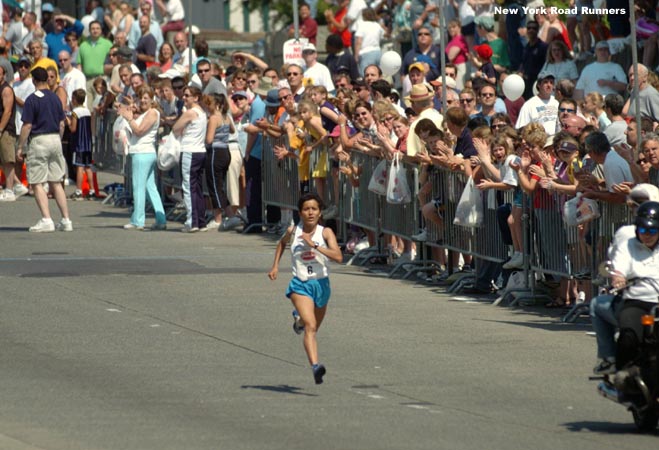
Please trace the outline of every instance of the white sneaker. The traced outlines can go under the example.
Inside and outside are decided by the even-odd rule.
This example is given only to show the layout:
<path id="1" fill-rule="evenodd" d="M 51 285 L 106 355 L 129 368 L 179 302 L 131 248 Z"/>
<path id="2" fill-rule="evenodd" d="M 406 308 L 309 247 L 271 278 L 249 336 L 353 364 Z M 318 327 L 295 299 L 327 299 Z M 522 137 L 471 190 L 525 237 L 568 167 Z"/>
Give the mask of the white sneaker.
<path id="1" fill-rule="evenodd" d="M 217 230 L 221 225 L 221 223 L 219 223 L 213 219 L 211 221 L 207 223 L 206 228 L 210 230 Z"/>
<path id="2" fill-rule="evenodd" d="M 424 229 L 422 229 L 420 233 L 416 234 L 411 236 L 412 240 L 420 242 L 424 242 L 427 241 L 428 236 L 427 235 L 427 231 L 424 227 Z"/>
<path id="3" fill-rule="evenodd" d="M 190 227 L 186 225 L 181 230 L 181 232 L 186 233 L 195 233 L 200 231 L 201 230 L 197 227 Z"/>
<path id="4" fill-rule="evenodd" d="M 1 193 L 0 194 L 0 202 L 12 202 L 16 201 L 16 196 L 12 190 L 6 189 Z"/>
<path id="5" fill-rule="evenodd" d="M 66 218 L 62 218 L 55 228 L 59 231 L 69 232 L 73 231 L 72 221 L 70 219 Z"/>
<path id="6" fill-rule="evenodd" d="M 221 231 L 226 231 L 234 229 L 239 226 L 243 224 L 243 221 L 237 216 L 232 216 L 234 217 L 227 218 L 223 221 L 222 226 L 218 229 Z"/>
<path id="7" fill-rule="evenodd" d="M 46 219 L 42 218 L 33 226 L 29 228 L 29 232 L 41 233 L 42 232 L 55 232 L 55 225 L 52 219 Z"/>
<path id="8" fill-rule="evenodd" d="M 130 223 L 128 223 L 123 226 L 124 231 L 125 230 L 136 230 L 140 231 L 144 230 L 144 227 L 142 226 L 138 226 L 134 224 Z"/>
<path id="9" fill-rule="evenodd" d="M 509 269 L 522 268 L 523 266 L 523 254 L 520 252 L 514 252 L 513 256 L 504 264 L 502 266 L 503 269 Z"/>
<path id="10" fill-rule="evenodd" d="M 15 193 L 16 198 L 18 198 L 24 195 L 28 194 L 29 191 L 27 187 L 26 187 L 22 184 L 16 184 L 13 189 L 14 195 Z"/>

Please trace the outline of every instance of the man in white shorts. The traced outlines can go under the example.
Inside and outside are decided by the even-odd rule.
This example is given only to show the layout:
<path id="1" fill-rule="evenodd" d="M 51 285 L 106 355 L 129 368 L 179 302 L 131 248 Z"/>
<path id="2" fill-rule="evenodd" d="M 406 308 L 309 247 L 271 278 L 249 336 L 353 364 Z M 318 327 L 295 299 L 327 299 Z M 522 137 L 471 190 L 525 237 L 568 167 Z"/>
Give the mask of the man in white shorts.
<path id="1" fill-rule="evenodd" d="M 46 70 L 38 67 L 32 70 L 32 78 L 36 88 L 35 92 L 27 98 L 24 105 L 22 118 L 23 122 L 18 145 L 18 155 L 25 153 L 28 183 L 32 186 L 37 204 L 41 213 L 42 217 L 35 225 L 29 228 L 29 232 L 73 231 L 72 223 L 69 217 L 65 192 L 62 184 L 66 171 L 66 165 L 62 151 L 61 139 L 64 129 L 64 110 L 58 97 L 49 89 L 47 84 L 48 74 Z M 48 181 L 50 190 L 63 217 L 56 227 L 50 215 L 47 193 L 42 185 Z M 25 151 L 29 139 L 29 149 Z"/>

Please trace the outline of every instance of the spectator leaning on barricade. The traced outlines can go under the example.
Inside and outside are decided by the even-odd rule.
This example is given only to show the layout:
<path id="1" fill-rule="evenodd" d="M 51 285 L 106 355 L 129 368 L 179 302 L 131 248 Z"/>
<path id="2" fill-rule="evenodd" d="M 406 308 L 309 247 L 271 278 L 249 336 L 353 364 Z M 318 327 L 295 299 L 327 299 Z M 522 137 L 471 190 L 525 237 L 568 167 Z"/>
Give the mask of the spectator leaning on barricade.
<path id="1" fill-rule="evenodd" d="M 424 84 L 417 84 L 412 86 L 411 94 L 406 99 L 414 110 L 418 116 L 417 120 L 426 118 L 431 120 L 437 128 L 441 129 L 444 118 L 437 110 L 433 108 L 433 101 L 434 93 Z M 416 156 L 418 152 L 422 152 L 424 147 L 415 130 L 417 121 L 411 125 L 407 143 L 407 156 Z"/>
<path id="2" fill-rule="evenodd" d="M 15 95 L 12 88 L 4 79 L 4 67 L 0 66 L 0 162 L 2 170 L 5 176 L 5 188 L 0 194 L 0 202 L 11 202 L 16 200 L 20 195 L 24 195 L 27 191 L 17 178 L 15 168 L 17 161 L 15 148 L 16 140 L 16 118 L 15 120 L 16 108 Z"/>
<path id="3" fill-rule="evenodd" d="M 40 67 L 32 70 L 32 77 L 36 91 L 25 100 L 22 118 L 23 123 L 18 144 L 18 155 L 20 159 L 24 153 L 29 156 L 26 160 L 27 166 L 27 179 L 34 192 L 35 199 L 42 217 L 29 231 L 34 232 L 51 232 L 57 229 L 63 231 L 73 231 L 72 223 L 69 217 L 66 196 L 62 183 L 65 175 L 66 167 L 62 152 L 61 137 L 64 127 L 64 111 L 60 101 L 55 94 L 48 89 L 47 81 L 48 75 L 46 70 Z M 46 192 L 43 186 L 47 181 L 49 185 L 49 192 L 53 194 L 62 216 L 61 220 L 56 227 L 51 217 Z M 27 149 L 28 138 L 30 138 L 29 149 Z"/>
<path id="4" fill-rule="evenodd" d="M 613 203 L 624 203 L 626 195 L 615 192 L 614 185 L 625 183 L 633 183 L 634 181 L 629 164 L 612 148 L 605 134 L 601 132 L 593 132 L 585 139 L 585 145 L 589 156 L 595 163 L 603 165 L 604 179 L 596 179 L 591 175 L 584 174 L 579 177 L 580 184 L 585 185 L 583 197 Z"/>
<path id="5" fill-rule="evenodd" d="M 649 118 L 654 122 L 659 122 L 659 93 L 648 81 L 649 72 L 646 66 L 639 64 L 637 69 L 639 77 L 639 89 L 638 94 L 634 89 L 634 66 L 630 67 L 628 72 L 629 78 L 628 90 L 630 95 L 623 109 L 623 114 L 628 114 L 635 111 L 635 100 L 638 95 L 640 105 L 640 115 Z"/>

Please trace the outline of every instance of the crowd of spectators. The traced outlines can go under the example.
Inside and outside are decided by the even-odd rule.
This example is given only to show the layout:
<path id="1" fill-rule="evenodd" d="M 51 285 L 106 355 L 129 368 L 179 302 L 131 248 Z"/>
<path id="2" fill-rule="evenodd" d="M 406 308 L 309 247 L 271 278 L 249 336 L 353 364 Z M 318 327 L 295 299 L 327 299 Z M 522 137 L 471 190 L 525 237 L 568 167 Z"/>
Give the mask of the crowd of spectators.
<path id="1" fill-rule="evenodd" d="M 57 94 L 67 115 L 79 118 L 81 106 L 89 108 L 93 119 L 114 108 L 129 124 L 135 209 L 126 229 L 145 229 L 144 203 L 147 197 L 156 211 L 155 230 L 167 227 L 154 181 L 157 136 L 172 132 L 181 139 L 182 200 L 188 213 L 183 232 L 232 229 L 243 225 L 251 232 L 262 232 L 261 223 L 275 224 L 270 230 L 277 233 L 291 221 L 290 212 L 269 207 L 262 218 L 262 158 L 265 151 L 298 162 L 301 193 L 315 188 L 327 202 L 325 220 L 336 214 L 336 195 L 327 179 L 342 173 L 354 184 L 360 184 L 359 154 L 391 159 L 397 154 L 421 169 L 422 213 L 426 220 L 445 227 L 441 198 L 437 198 L 429 180 L 447 171 L 465 173 L 482 191 L 511 191 L 514 197 L 507 219 L 512 246 L 505 270 L 522 267 L 521 209 L 526 196 L 537 210 L 560 216 L 561 205 L 576 194 L 603 202 L 622 203 L 635 182 L 659 183 L 658 138 L 652 132 L 659 121 L 659 80 L 653 70 L 657 31 L 645 38 L 644 65 L 638 65 L 639 91 L 632 90 L 634 69 L 611 60 L 629 52 L 629 24 L 617 16 L 586 15 L 562 17 L 550 13 L 494 15 L 495 1 L 458 0 L 439 10 L 435 2 L 423 0 L 380 1 L 370 6 L 363 0 L 340 0 L 324 13 L 331 34 L 320 44 L 314 6 L 300 2 L 300 35 L 309 39 L 302 52 L 304 63 L 272 67 L 252 54 L 235 52 L 226 68 L 208 56 L 208 47 L 202 39 L 189 49 L 180 0 L 155 1 L 166 22 L 158 25 L 152 1 L 142 0 L 135 12 L 128 2 L 91 0 L 87 8 L 96 19 L 85 25 L 45 4 L 40 25 L 34 13 L 17 10 L 0 41 L 0 66 L 3 72 L 0 147 L 6 182 L 0 201 L 11 201 L 28 192 L 20 182 L 20 165 L 3 136 L 20 133 L 22 104 L 34 91 L 29 72 L 39 66 L 52 72 L 52 90 Z M 401 50 L 401 68 L 394 78 L 383 76 L 380 63 L 384 42 L 394 41 Z M 526 84 L 520 98 L 506 98 L 501 86 L 510 74 L 519 74 Z M 569 305 L 580 287 L 566 279 L 551 306 Z M 414 242 L 391 238 L 388 243 L 393 254 L 414 259 Z M 647 23 L 654 23 L 655 2 L 637 2 L 637 9 Z M 633 116 L 635 98 L 641 102 L 642 138 L 637 141 Z M 71 145 L 65 145 L 71 178 L 81 163 Z M 488 293 L 494 277 L 490 270 L 474 287 L 474 292 Z M 505 7 L 528 5 L 541 11 L 542 1 L 503 1 Z M 264 146 L 266 135 L 286 143 L 272 148 Z M 463 270 L 470 270 L 471 258 L 463 254 Z M 439 249 L 434 258 L 446 264 L 446 255 Z M 490 202 L 502 206 L 502 196 L 493 195 Z M 440 34 L 445 32 L 445 52 L 439 47 Z M 78 185 L 71 199 L 84 198 Z M 608 1 L 609 9 L 628 3 Z M 203 195 L 204 181 L 210 196 L 208 204 Z M 416 242 L 428 238 L 421 229 Z M 70 142 L 70 125 L 63 142 Z M 326 60 L 318 51 L 327 48 Z M 79 91 L 87 91 L 81 104 Z"/>

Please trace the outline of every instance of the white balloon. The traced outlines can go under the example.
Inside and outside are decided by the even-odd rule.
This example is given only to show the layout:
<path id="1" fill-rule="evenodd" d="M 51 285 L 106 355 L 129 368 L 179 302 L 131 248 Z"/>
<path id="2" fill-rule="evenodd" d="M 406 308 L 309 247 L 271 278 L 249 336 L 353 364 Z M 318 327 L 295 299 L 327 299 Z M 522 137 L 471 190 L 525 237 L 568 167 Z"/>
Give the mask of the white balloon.
<path id="1" fill-rule="evenodd" d="M 507 99 L 514 101 L 520 98 L 524 92 L 525 88 L 525 83 L 522 77 L 516 74 L 511 75 L 507 76 L 502 85 L 503 91 Z"/>
<path id="2" fill-rule="evenodd" d="M 389 51 L 384 53 L 381 57 L 380 61 L 380 65 L 382 72 L 384 76 L 392 76 L 400 70 L 402 63 L 401 56 L 397 52 L 393 51 Z"/>
<path id="3" fill-rule="evenodd" d="M 87 15 L 80 19 L 80 20 L 83 25 L 83 36 L 88 37 L 89 35 L 89 24 L 96 19 L 93 17 L 95 16 Z"/>

